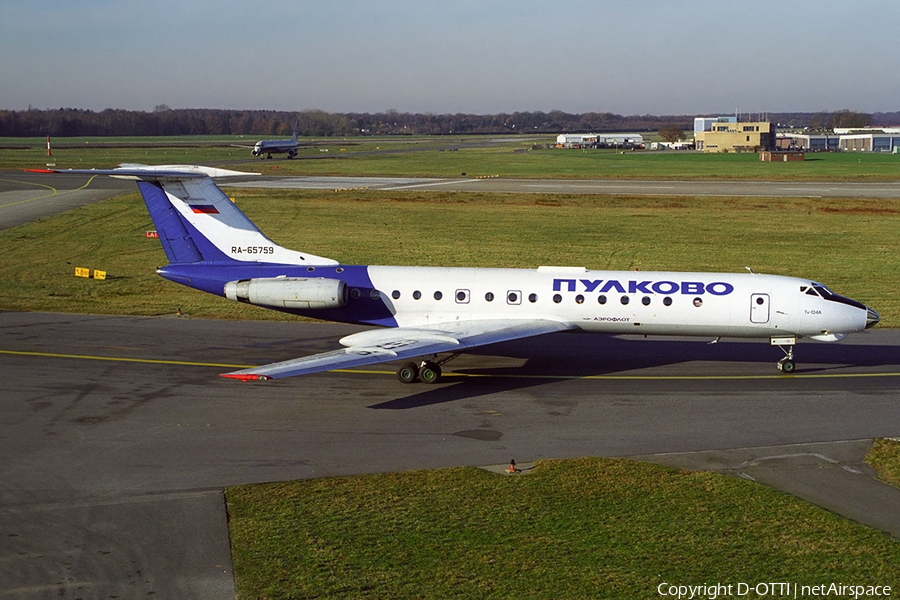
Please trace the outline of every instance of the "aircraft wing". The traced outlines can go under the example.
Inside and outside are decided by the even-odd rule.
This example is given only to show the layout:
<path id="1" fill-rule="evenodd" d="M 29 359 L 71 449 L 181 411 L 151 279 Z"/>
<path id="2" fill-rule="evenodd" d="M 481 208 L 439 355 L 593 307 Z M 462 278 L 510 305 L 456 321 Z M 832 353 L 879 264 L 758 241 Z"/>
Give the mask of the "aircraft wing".
<path id="1" fill-rule="evenodd" d="M 548 320 L 475 320 L 440 324 L 429 326 L 368 330 L 345 337 L 339 341 L 345 348 L 333 351 L 223 374 L 221 376 L 245 381 L 278 378 L 420 357 L 443 352 L 457 352 L 484 345 L 519 339 L 572 329 L 572 324 Z"/>

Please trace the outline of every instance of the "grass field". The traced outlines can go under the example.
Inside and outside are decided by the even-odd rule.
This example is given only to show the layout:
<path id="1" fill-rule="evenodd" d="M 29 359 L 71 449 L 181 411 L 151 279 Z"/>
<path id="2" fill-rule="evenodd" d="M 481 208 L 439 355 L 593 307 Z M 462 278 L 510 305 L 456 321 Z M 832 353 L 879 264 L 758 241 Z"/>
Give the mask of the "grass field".
<path id="1" fill-rule="evenodd" d="M 247 163 L 251 165 L 274 167 L 310 161 L 303 160 L 289 161 L 282 154 L 277 161 L 251 157 L 250 149 L 258 138 L 245 136 L 180 136 L 176 137 L 125 137 L 55 138 L 52 142 L 52 156 L 46 156 L 46 140 L 34 138 L 0 138 L 0 169 L 45 168 L 49 163 L 59 169 L 80 168 L 112 168 L 121 163 L 169 164 L 196 164 Z M 438 138 L 417 137 L 413 138 L 366 138 L 346 139 L 339 138 L 299 139 L 304 146 L 299 151 L 300 158 L 343 156 L 348 152 L 355 153 L 375 151 L 383 148 L 397 150 L 425 150 L 445 144 Z"/>
<path id="2" fill-rule="evenodd" d="M 529 475 L 504 476 L 469 467 L 237 487 L 226 490 L 238 598 L 508 598 L 512 599 L 585 598 L 658 598 L 657 586 L 747 582 L 848 583 L 900 585 L 900 542 L 765 486 L 734 477 L 692 472 L 615 459 L 589 458 L 538 462 Z"/>
<path id="3" fill-rule="evenodd" d="M 351 191 L 347 192 L 246 190 L 228 188 L 240 207 L 277 243 L 351 264 L 390 264 L 535 268 L 541 265 L 567 265 L 601 269 L 741 272 L 746 264 L 758 272 L 810 277 L 879 310 L 884 327 L 900 326 L 900 253 L 896 252 L 900 231 L 900 200 L 811 200 L 686 198 Z M 154 227 L 138 194 L 131 194 L 0 233 L 0 309 L 148 315 L 174 313 L 178 308 L 200 317 L 284 319 L 280 313 L 233 303 L 170 283 L 155 275 L 155 268 L 167 262 L 158 241 L 144 237 Z M 107 271 L 106 281 L 74 278 L 75 266 Z"/>
<path id="4" fill-rule="evenodd" d="M 693 152 L 619 152 L 608 150 L 531 149 L 534 144 L 552 142 L 552 137 L 475 136 L 323 138 L 304 140 L 312 146 L 301 149 L 299 160 L 270 160 L 251 158 L 249 149 L 234 147 L 230 144 L 252 145 L 256 140 L 245 136 L 187 136 L 180 138 L 59 138 L 52 157 L 46 157 L 45 140 L 0 138 L 0 169 L 43 168 L 50 162 L 58 168 L 109 168 L 124 162 L 156 164 L 227 164 L 234 168 L 272 174 L 301 175 L 382 176 L 485 176 L 553 178 L 702 179 L 858 181 L 900 181 L 900 156 L 868 153 L 831 153 L 809 154 L 805 162 L 761 163 L 756 154 L 704 154 Z"/>
<path id="5" fill-rule="evenodd" d="M 44 168 L 49 164 L 61 169 L 78 168 L 112 168 L 120 163 L 179 164 L 201 164 L 246 158 L 250 151 L 230 146 L 230 140 L 203 136 L 185 137 L 132 138 L 54 138 L 52 156 L 46 156 L 46 140 L 30 138 L 0 138 L 0 169 L 11 170 L 17 169 Z"/>
<path id="6" fill-rule="evenodd" d="M 435 150 L 418 152 L 410 155 L 388 151 L 368 153 L 356 157 L 351 151 L 342 156 L 332 151 L 330 155 L 341 160 L 283 161 L 277 165 L 260 162 L 246 165 L 255 171 L 272 174 L 274 169 L 281 174 L 424 176 L 444 177 L 465 176 L 492 176 L 526 178 L 579 178 L 664 180 L 687 179 L 894 181 L 900 180 L 900 156 L 880 154 L 828 154 L 812 155 L 804 162 L 762 163 L 756 154 L 703 154 L 692 152 L 632 152 L 618 153 L 606 150 L 572 150 L 552 149 L 525 151 L 529 143 L 520 147 L 466 148 L 453 152 Z"/>
<path id="7" fill-rule="evenodd" d="M 878 472 L 880 479 L 895 486 L 900 487 L 900 438 L 896 439 L 882 439 L 876 440 L 866 459 Z"/>

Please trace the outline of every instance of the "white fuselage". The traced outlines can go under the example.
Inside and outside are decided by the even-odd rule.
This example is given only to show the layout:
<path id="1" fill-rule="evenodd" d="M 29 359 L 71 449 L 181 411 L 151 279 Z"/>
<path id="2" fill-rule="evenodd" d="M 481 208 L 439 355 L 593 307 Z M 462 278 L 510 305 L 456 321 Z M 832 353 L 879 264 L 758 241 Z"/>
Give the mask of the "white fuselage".
<path id="1" fill-rule="evenodd" d="M 481 319 L 538 319 L 564 322 L 584 331 L 623 334 L 686 335 L 746 337 L 808 336 L 828 341 L 867 328 L 867 309 L 861 305 L 828 299 L 810 291 L 815 282 L 789 277 L 746 273 L 714 273 L 591 271 L 582 268 L 544 267 L 535 270 L 513 269 L 396 267 L 369 267 L 367 272 L 400 327 L 415 327 L 448 322 Z"/>

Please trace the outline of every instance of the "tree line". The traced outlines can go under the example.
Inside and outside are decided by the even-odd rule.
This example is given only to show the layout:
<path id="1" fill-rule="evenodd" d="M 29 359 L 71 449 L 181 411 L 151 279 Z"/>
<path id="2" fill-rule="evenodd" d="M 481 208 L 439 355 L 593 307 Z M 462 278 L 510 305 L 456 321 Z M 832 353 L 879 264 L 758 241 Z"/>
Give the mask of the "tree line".
<path id="1" fill-rule="evenodd" d="M 173 109 L 160 104 L 152 112 L 109 109 L 98 111 L 68 108 L 18 111 L 0 110 L 0 137 L 30 137 L 50 135 L 55 137 L 100 136 L 245 135 L 259 137 L 289 136 L 296 125 L 299 136 L 311 137 L 373 135 L 454 134 L 538 134 L 584 132 L 658 131 L 663 128 L 692 130 L 694 116 L 624 115 L 594 112 L 575 114 L 560 111 L 499 113 L 490 115 L 407 113 L 390 110 L 380 113 L 331 113 L 317 110 L 287 111 L 201 109 Z M 820 129 L 836 126 L 886 125 L 900 122 L 900 112 L 867 114 L 844 110 L 833 113 L 769 113 L 769 120 L 794 127 Z"/>

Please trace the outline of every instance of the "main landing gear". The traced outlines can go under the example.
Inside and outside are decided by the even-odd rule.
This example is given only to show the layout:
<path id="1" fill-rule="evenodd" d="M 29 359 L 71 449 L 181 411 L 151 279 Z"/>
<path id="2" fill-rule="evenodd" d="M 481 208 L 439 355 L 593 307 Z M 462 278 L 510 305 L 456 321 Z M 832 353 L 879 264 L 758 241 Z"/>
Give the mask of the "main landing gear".
<path id="1" fill-rule="evenodd" d="M 445 364 L 459 355 L 454 354 L 440 361 L 434 360 L 425 360 L 417 362 L 408 362 L 401 365 L 396 372 L 397 377 L 400 382 L 407 384 L 419 381 L 428 384 L 436 384 L 441 380 L 442 372 L 441 365 Z"/>
<path id="2" fill-rule="evenodd" d="M 793 355 L 793 348 L 796 341 L 796 337 L 786 337 L 784 338 L 771 338 L 770 344 L 779 346 L 785 354 L 785 357 L 778 361 L 777 368 L 785 374 L 794 373 L 796 366 Z"/>
<path id="3" fill-rule="evenodd" d="M 432 384 L 436 383 L 440 380 L 442 373 L 441 367 L 438 363 L 431 361 L 424 361 L 420 364 L 410 362 L 402 364 L 398 369 L 396 374 L 399 381 L 406 384 L 415 382 L 419 380 L 425 383 Z"/>

